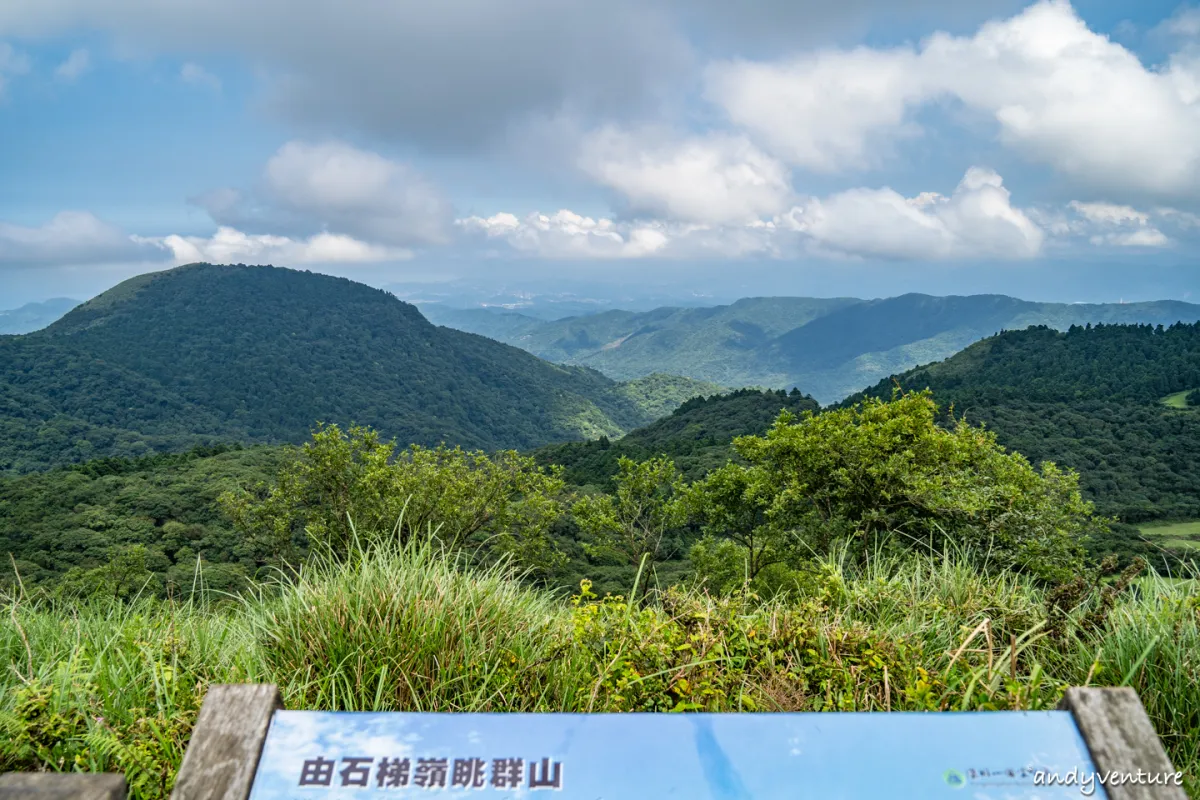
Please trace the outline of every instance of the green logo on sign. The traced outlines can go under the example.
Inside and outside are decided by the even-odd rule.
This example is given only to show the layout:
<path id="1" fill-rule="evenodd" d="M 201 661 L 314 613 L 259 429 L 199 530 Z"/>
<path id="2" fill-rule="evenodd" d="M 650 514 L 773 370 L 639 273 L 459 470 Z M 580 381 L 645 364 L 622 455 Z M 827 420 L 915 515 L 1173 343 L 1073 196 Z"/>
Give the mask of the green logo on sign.
<path id="1" fill-rule="evenodd" d="M 944 773 L 944 779 L 947 784 L 954 788 L 961 788 L 966 785 L 966 778 L 962 773 L 951 768 Z"/>

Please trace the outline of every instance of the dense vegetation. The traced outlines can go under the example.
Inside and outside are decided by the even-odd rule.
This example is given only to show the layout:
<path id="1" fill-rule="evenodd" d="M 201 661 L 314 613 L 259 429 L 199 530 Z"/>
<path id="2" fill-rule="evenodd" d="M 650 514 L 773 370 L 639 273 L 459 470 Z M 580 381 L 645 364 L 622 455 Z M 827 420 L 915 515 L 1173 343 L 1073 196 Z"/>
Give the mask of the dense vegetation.
<path id="1" fill-rule="evenodd" d="M 431 325 L 411 306 L 382 291 L 339 278 L 268 267 L 193 265 L 134 278 L 78 307 L 42 332 L 0 339 L 0 471 L 21 472 L 103 456 L 134 456 L 222 441 L 299 443 L 317 421 L 367 424 L 407 442 L 434 444 L 443 441 L 479 448 L 530 447 L 550 442 L 622 433 L 650 421 L 677 402 L 713 387 L 684 379 L 653 378 L 641 386 L 625 387 L 589 369 L 553 366 L 522 351 L 473 335 Z"/>
<path id="2" fill-rule="evenodd" d="M 742 591 L 723 596 L 678 586 L 636 601 L 619 596 L 597 597 L 586 580 L 569 602 L 519 583 L 499 568 L 475 569 L 424 539 L 400 545 L 385 538 L 366 549 L 311 563 L 296 576 L 232 603 L 200 595 L 178 600 L 92 598 L 69 605 L 19 592 L 0 598 L 0 768 L 125 772 L 137 799 L 167 797 L 208 684 L 268 681 L 280 685 L 286 707 L 349 710 L 530 711 L 897 711 L 1050 709 L 1069 685 L 1131 685 L 1139 694 L 1174 763 L 1195 791 L 1200 747 L 1200 606 L 1191 587 L 1151 577 L 1130 592 L 1130 574 L 1105 585 L 1094 572 L 1049 589 L 1031 577 L 1005 571 L 984 574 L 965 558 L 885 557 L 861 563 L 837 551 L 809 560 L 790 594 L 766 600 Z"/>
<path id="3" fill-rule="evenodd" d="M 784 409 L 796 413 L 819 410 L 816 402 L 797 391 L 743 389 L 725 394 L 696 397 L 686 401 L 670 414 L 615 441 L 606 438 L 544 446 L 533 453 L 540 464 L 562 466 L 565 480 L 571 485 L 611 488 L 611 478 L 617 473 L 619 458 L 626 457 L 641 461 L 657 456 L 670 456 L 685 479 L 694 480 L 725 463 L 733 454 L 731 443 L 738 436 L 764 434 Z"/>
<path id="4" fill-rule="evenodd" d="M 1177 409 L 1160 404 L 1161 397 L 1200 385 L 1200 324 L 1178 324 L 1167 328 L 1147 326 L 1076 326 L 1063 333 L 1042 327 L 1007 332 L 976 344 L 945 362 L 918 368 L 882 382 L 864 394 L 879 397 L 889 396 L 897 384 L 907 390 L 930 388 L 940 404 L 953 406 L 955 412 L 992 429 L 1001 443 L 1037 462 L 1049 460 L 1080 472 L 1083 489 L 1102 513 L 1117 515 L 1125 522 L 1200 517 L 1200 415 L 1192 408 Z"/>
<path id="5" fill-rule="evenodd" d="M 1197 409 L 1160 401 L 1200 385 L 1200 324 L 1009 331 L 826 411 L 800 392 L 748 390 L 688 400 L 668 416 L 618 439 L 605 425 L 632 408 L 668 408 L 680 382 L 660 376 L 622 387 L 590 371 L 550 367 L 481 338 L 433 328 L 402 303 L 349 282 L 320 283 L 270 268 L 196 267 L 136 280 L 92 301 L 43 333 L 11 340 L 4 390 L 11 425 L 48 413 L 28 447 L 74 447 L 103 427 L 131 449 L 235 436 L 260 425 L 284 442 L 301 405 L 322 421 L 300 447 L 207 444 L 184 452 L 98 459 L 0 479 L 0 550 L 13 556 L 0 596 L 0 769 L 121 770 L 139 798 L 166 797 L 205 689 L 213 681 L 275 681 L 291 708 L 580 711 L 1041 709 L 1053 707 L 1068 684 L 1130 685 L 1137 689 L 1176 763 L 1194 783 L 1200 760 L 1200 614 L 1193 569 L 1171 559 L 1174 581 L 1146 573 L 1151 547 L 1105 515 L 1197 516 Z M 521 417 L 587 401 L 572 424 L 597 438 L 517 453 L 482 432 L 509 431 L 520 448 L 545 442 L 545 422 Z M 264 320 L 299 320 L 274 332 L 263 322 L 221 318 L 223 342 L 199 323 L 263 281 L 282 281 L 259 311 Z M 443 425 L 444 436 L 422 440 L 407 428 L 348 424 L 351 398 L 356 419 Z M 399 364 L 418 376 L 400 398 L 386 368 Z M 454 406 L 486 388 L 497 406 Z M 120 351 L 137 336 L 152 337 L 145 346 Z M 222 363 L 237 380 L 216 381 Z"/>
<path id="6" fill-rule="evenodd" d="M 511 558 L 540 582 L 564 586 L 589 576 L 605 589 L 618 589 L 645 568 L 648 582 L 665 584 L 686 574 L 727 591 L 741 572 L 756 590 L 772 593 L 789 587 L 806 558 L 841 546 L 862 560 L 897 549 L 939 554 L 958 547 L 987 553 L 989 565 L 1034 573 L 1050 581 L 1083 564 L 1081 543 L 1108 530 L 1078 493 L 1076 477 L 1046 465 L 1039 474 L 1019 455 L 1002 452 L 989 433 L 965 424 L 940 428 L 932 401 L 916 394 L 823 414 L 782 412 L 763 435 L 736 437 L 726 465 L 690 481 L 667 455 L 638 461 L 621 454 L 603 492 L 568 487 L 560 467 L 547 468 L 513 450 L 488 454 L 455 448 L 398 447 L 365 427 L 324 426 L 297 452 L 263 449 L 161 456 L 139 462 L 101 462 L 18 479 L 3 486 L 4 542 L 25 582 L 70 594 L 188 593 L 198 570 L 221 564 L 214 580 L 227 587 L 298 565 L 315 552 L 344 551 L 364 530 L 389 532 L 403 542 L 440 524 L 439 538 L 453 548 L 470 543 L 482 561 Z M 725 401 L 747 408 L 770 399 L 804 405 L 804 398 L 741 392 Z M 704 413 L 719 402 L 697 401 L 678 417 Z"/>
<path id="7" fill-rule="evenodd" d="M 137 459 L 104 459 L 0 481 L 0 553 L 10 554 L 25 584 L 83 588 L 119 596 L 129 596 L 143 590 L 142 581 L 152 576 L 152 592 L 178 594 L 192 585 L 199 557 L 210 586 L 239 591 L 256 571 L 260 562 L 217 501 L 223 493 L 269 481 L 292 456 L 289 447 L 224 448 L 219 446 L 175 454 L 160 454 Z M 13 583 L 12 564 L 0 584 Z M 125 570 L 109 569 L 112 563 L 125 563 Z"/>
<path id="8" fill-rule="evenodd" d="M 550 321 L 486 309 L 453 310 L 431 305 L 422 308 L 435 321 L 507 342 L 554 362 L 590 366 L 621 380 L 661 371 L 712 381 L 728 386 L 798 387 L 823 403 L 834 403 L 890 374 L 947 357 L 997 331 L 1043 325 L 1062 330 L 1081 324 L 1167 324 L 1200 321 L 1200 306 L 1176 301 L 1101 305 L 1036 303 L 998 295 L 935 297 L 913 294 L 879 300 L 792 298 L 747 298 L 727 306 L 704 308 L 663 308 L 641 313 L 614 311 Z"/>

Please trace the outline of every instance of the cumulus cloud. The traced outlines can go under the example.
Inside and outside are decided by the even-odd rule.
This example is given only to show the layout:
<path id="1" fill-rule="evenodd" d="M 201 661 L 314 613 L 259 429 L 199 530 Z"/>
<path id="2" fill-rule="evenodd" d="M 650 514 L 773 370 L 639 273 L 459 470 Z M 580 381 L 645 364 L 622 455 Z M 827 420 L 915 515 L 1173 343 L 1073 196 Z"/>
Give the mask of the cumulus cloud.
<path id="1" fill-rule="evenodd" d="M 620 192 L 634 212 L 644 212 L 684 222 L 715 223 L 743 222 L 776 213 L 786 207 L 792 193 L 788 168 L 739 136 L 717 135 L 676 139 L 659 132 L 649 131 L 634 133 L 610 127 L 589 134 L 583 141 L 579 163 L 582 170 L 600 184 Z"/>
<path id="2" fill-rule="evenodd" d="M 972 167 L 949 197 L 930 191 L 909 199 L 890 189 L 858 188 L 806 201 L 772 217 L 724 224 L 682 223 L 651 219 L 623 221 L 586 217 L 564 210 L 552 215 L 532 214 L 523 218 L 507 213 L 458 220 L 458 226 L 465 232 L 508 244 L 518 251 L 550 257 L 640 258 L 645 257 L 793 257 L 811 252 L 903 260 L 926 260 L 946 258 L 1026 258 L 1039 254 L 1045 234 L 1024 212 L 1014 207 L 999 175 L 990 170 Z"/>
<path id="3" fill-rule="evenodd" d="M 769 149 L 792 164 L 826 173 L 850 167 L 867 167 L 874 161 L 873 151 L 883 144 L 882 132 L 892 135 L 914 127 L 904 124 L 909 105 L 923 97 L 925 90 L 917 70 L 918 55 L 906 50 L 880 52 L 862 48 L 846 52 L 826 51 L 789 62 L 759 63 L 747 61 L 717 62 L 706 70 L 706 98 L 724 109 L 731 121 L 758 136 Z"/>
<path id="4" fill-rule="evenodd" d="M 1156 248 L 1170 245 L 1173 241 L 1158 228 L 1164 223 L 1185 229 L 1193 215 L 1168 208 L 1158 208 L 1151 211 L 1143 211 L 1131 206 L 1097 202 L 1071 201 L 1064 210 L 1052 213 L 1038 212 L 1052 234 L 1059 237 L 1085 239 L 1094 246 Z"/>
<path id="5" fill-rule="evenodd" d="M 71 82 L 76 80 L 91 69 L 91 60 L 89 51 L 83 47 L 72 51 L 69 55 L 55 70 L 55 75 L 61 80 Z"/>
<path id="6" fill-rule="evenodd" d="M 218 189 L 193 198 L 193 202 L 205 208 L 216 223 L 233 228 L 305 235 L 319 229 L 396 247 L 447 243 L 453 214 L 451 207 L 436 188 L 407 165 L 340 142 L 311 143 L 294 140 L 282 146 L 266 164 L 261 182 L 252 197 L 232 188 Z"/>
<path id="7" fill-rule="evenodd" d="M 504 243 L 519 253 L 551 258 L 601 259 L 666 258 L 727 258 L 780 255 L 778 233 L 773 222 L 758 220 L 743 224 L 718 225 L 670 222 L 658 219 L 617 220 L 584 216 L 566 209 L 547 215 L 535 212 L 522 217 L 507 213 L 500 213 L 487 218 L 475 216 L 458 220 L 457 224 L 468 241 L 474 237 L 488 244 Z"/>
<path id="8" fill-rule="evenodd" d="M 63 211 L 41 226 L 24 226 L 0 222 L 0 265 L 27 266 L 116 263 L 157 257 L 156 253 L 116 227 L 104 222 L 89 212 L 79 211 Z"/>
<path id="9" fill-rule="evenodd" d="M 180 264 L 193 262 L 306 264 L 362 263 L 396 261 L 411 258 L 411 251 L 363 242 L 341 234 L 322 233 L 303 239 L 272 235 L 252 235 L 227 227 L 220 227 L 211 237 L 189 237 L 174 235 L 158 238 L 134 237 L 138 243 L 157 247 L 170 252 L 175 263 Z"/>
<path id="10" fill-rule="evenodd" d="M 196 63 L 188 62 L 182 65 L 180 72 L 180 79 L 186 84 L 220 93 L 222 86 L 220 79 Z"/>
<path id="11" fill-rule="evenodd" d="M 974 167 L 967 172 L 950 197 L 928 192 L 909 199 L 889 188 L 847 190 L 822 199 L 814 198 L 783 215 L 780 225 L 804 234 L 822 248 L 852 255 L 893 259 L 989 258 L 1027 258 L 1039 254 L 1045 234 L 1024 212 L 1011 206 L 1010 195 L 995 171 Z"/>
<path id="12" fill-rule="evenodd" d="M 707 96 L 725 110 L 730 120 L 752 132 L 773 152 L 799 166 L 826 171 L 871 166 L 874 146 L 919 132 L 913 113 L 928 103 L 950 99 L 992 120 L 1002 142 L 1034 161 L 1047 164 L 1082 185 L 1164 198 L 1196 195 L 1200 182 L 1200 59 L 1191 50 L 1180 51 L 1158 70 L 1145 67 L 1133 53 L 1090 29 L 1065 0 L 1043 0 L 1012 18 L 986 23 L 972 37 L 936 33 L 916 48 L 832 50 L 778 62 L 727 61 L 713 64 L 706 73 Z"/>
<path id="13" fill-rule="evenodd" d="M 1115 232 L 1095 235 L 1090 238 L 1091 244 L 1125 247 L 1161 247 L 1170 244 L 1170 240 L 1160 231 L 1152 227 L 1148 227 L 1126 232 Z"/>
<path id="14" fill-rule="evenodd" d="M 1102 224 L 1118 225 L 1128 223 L 1144 225 L 1148 222 L 1149 215 L 1126 205 L 1117 205 L 1099 202 L 1086 202 L 1072 201 L 1068 206 L 1089 221 Z"/>
<path id="15" fill-rule="evenodd" d="M 487 240 L 501 240 L 520 252 L 549 257 L 597 258 L 627 258 L 648 256 L 663 250 L 669 240 L 662 223 L 619 224 L 609 219 L 582 216 L 568 210 L 560 210 L 550 216 L 534 212 L 523 218 L 504 212 L 488 217 L 473 216 L 457 220 L 456 224 L 466 233 L 482 235 Z"/>

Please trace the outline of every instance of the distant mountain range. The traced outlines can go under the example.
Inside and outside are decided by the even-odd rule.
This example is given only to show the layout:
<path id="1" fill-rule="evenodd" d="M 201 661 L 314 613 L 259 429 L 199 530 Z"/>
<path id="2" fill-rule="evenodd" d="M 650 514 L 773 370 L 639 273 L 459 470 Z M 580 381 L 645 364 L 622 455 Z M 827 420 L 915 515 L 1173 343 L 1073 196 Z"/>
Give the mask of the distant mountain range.
<path id="1" fill-rule="evenodd" d="M 0 472 L 19 472 L 109 455 L 131 456 L 215 441 L 301 442 L 317 422 L 361 423 L 405 444 L 440 442 L 487 449 L 535 447 L 546 443 L 606 435 L 614 437 L 669 412 L 686 398 L 719 390 L 714 384 L 658 375 L 623 384 L 585 367 L 555 365 L 487 338 L 430 324 L 414 307 L 383 291 L 341 278 L 271 267 L 235 267 L 198 264 L 132 278 L 76 308 L 48 327 L 35 333 L 0 338 Z"/>
<path id="2" fill-rule="evenodd" d="M 16 309 L 8 310 L 0 310 L 0 335 L 22 334 L 42 329 L 57 320 L 80 303 L 80 301 L 66 298 L 55 298 L 42 302 L 29 303 Z"/>
<path id="3" fill-rule="evenodd" d="M 976 341 L 999 332 L 1042 324 L 1059 330 L 1082 324 L 1169 324 L 1200 321 L 1200 305 L 1174 301 L 1115 304 L 1071 304 L 1030 302 L 1002 295 L 946 296 L 911 294 L 885 299 L 747 298 L 728 305 L 703 308 L 661 308 L 646 312 L 612 311 L 548 321 L 513 311 L 488 308 L 458 309 L 435 303 L 421 304 L 421 312 L 433 322 L 496 339 L 557 363 L 590 366 L 619 381 L 663 371 L 729 386 L 797 387 L 824 403 L 833 403 L 886 377 L 921 364 L 945 359 Z"/>

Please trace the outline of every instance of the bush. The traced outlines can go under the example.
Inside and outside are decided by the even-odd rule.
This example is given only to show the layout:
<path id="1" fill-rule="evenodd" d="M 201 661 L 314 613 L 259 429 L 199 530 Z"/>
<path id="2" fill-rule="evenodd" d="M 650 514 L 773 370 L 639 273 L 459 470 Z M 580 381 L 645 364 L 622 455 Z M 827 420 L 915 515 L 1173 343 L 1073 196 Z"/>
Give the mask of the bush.
<path id="1" fill-rule="evenodd" d="M 762 529 L 787 532 L 806 553 L 825 554 L 849 541 L 860 560 L 885 548 L 899 547 L 940 554 L 952 549 L 979 554 L 990 568 L 1015 568 L 1049 580 L 1070 576 L 1083 563 L 1082 539 L 1106 527 L 1079 494 L 1077 475 L 1046 462 L 1038 472 L 1020 454 L 1004 452 L 991 433 L 961 420 L 949 431 L 937 424 L 938 409 L 928 393 L 909 393 L 885 402 L 869 398 L 854 407 L 796 418 L 785 412 L 765 437 L 741 437 L 734 442 L 738 454 L 748 463 L 754 479 L 745 481 L 762 509 Z"/>

